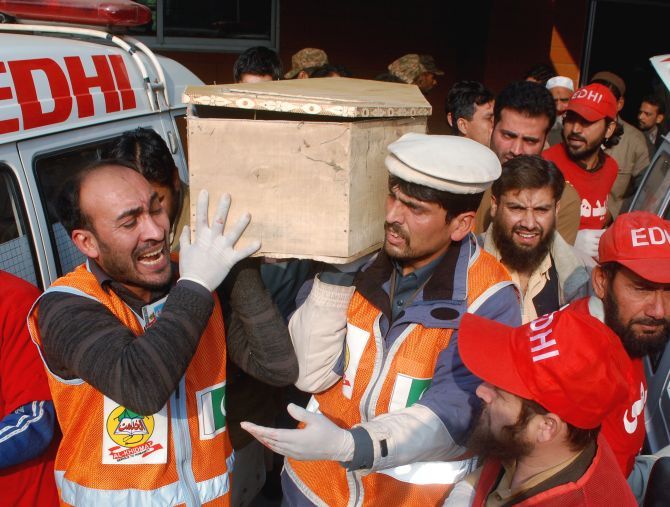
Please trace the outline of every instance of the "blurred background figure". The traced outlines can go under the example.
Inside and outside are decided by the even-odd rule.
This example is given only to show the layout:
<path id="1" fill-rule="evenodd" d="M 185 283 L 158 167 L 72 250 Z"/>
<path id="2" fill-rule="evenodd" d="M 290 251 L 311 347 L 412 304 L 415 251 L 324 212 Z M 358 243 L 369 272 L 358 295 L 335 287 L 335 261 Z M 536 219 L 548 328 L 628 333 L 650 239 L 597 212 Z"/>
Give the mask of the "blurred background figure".
<path id="1" fill-rule="evenodd" d="M 452 86 L 448 93 L 445 105 L 448 123 L 452 129 L 454 134 L 469 138 L 488 147 L 490 142 L 491 134 L 493 128 L 494 106 L 494 97 L 491 91 L 485 88 L 483 84 L 477 81 L 459 81 Z"/>
<path id="2" fill-rule="evenodd" d="M 284 76 L 285 79 L 306 79 L 310 77 L 310 69 L 321 67 L 329 63 L 327 55 L 323 50 L 316 48 L 304 48 L 293 55 L 291 61 L 291 68 Z"/>
<path id="3" fill-rule="evenodd" d="M 262 81 L 280 80 L 282 76 L 282 64 L 280 59 L 276 52 L 264 46 L 258 46 L 247 49 L 237 59 L 233 67 L 233 78 L 235 83 L 250 83 Z"/>
<path id="4" fill-rule="evenodd" d="M 574 83 L 569 77 L 561 76 L 556 76 L 551 78 L 547 82 L 546 87 L 553 97 L 556 108 L 556 119 L 547 137 L 547 142 L 550 146 L 562 142 L 563 117 L 567 109 L 568 103 L 574 91 Z"/>
<path id="5" fill-rule="evenodd" d="M 541 63 L 542 64 L 537 64 L 530 67 L 523 77 L 524 80 L 533 82 L 538 83 L 544 86 L 546 85 L 548 80 L 553 77 L 557 75 L 553 67 L 549 64 Z"/>
<path id="6" fill-rule="evenodd" d="M 664 132 L 661 131 L 663 122 L 665 117 L 665 104 L 657 95 L 651 94 L 644 97 L 641 103 L 638 114 L 638 127 L 643 133 L 646 139 L 649 152 L 649 158 L 652 159 L 657 148 L 662 144 Z"/>
<path id="7" fill-rule="evenodd" d="M 389 73 L 397 78 L 404 83 L 417 85 L 425 95 L 436 86 L 437 82 L 436 76 L 444 75 L 444 72 L 436 67 L 435 61 L 431 55 L 407 54 L 392 62 L 388 67 Z"/>

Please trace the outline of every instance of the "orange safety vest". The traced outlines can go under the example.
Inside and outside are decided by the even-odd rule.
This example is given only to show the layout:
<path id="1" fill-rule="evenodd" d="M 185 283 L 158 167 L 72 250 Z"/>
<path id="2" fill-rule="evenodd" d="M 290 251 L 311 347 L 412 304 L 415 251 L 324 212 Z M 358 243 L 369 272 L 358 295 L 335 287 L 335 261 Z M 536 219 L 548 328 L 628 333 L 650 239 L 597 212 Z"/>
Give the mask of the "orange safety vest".
<path id="1" fill-rule="evenodd" d="M 55 474 L 62 505 L 129 506 L 160 506 L 197 505 L 228 506 L 232 466 L 234 458 L 225 423 L 226 343 L 220 304 L 215 297 L 215 308 L 186 372 L 163 411 L 151 416 L 142 416 L 120 406 L 81 379 L 61 379 L 46 367 L 49 384 L 63 436 L 55 461 Z M 100 302 L 137 336 L 145 331 L 140 318 L 114 293 L 103 290 L 86 266 L 82 265 L 58 280 L 44 293 L 57 291 L 80 295 Z M 41 351 L 41 341 L 38 324 L 38 299 L 28 317 L 30 333 Z"/>
<path id="2" fill-rule="evenodd" d="M 360 356 L 354 375 L 347 365 L 344 377 L 324 392 L 314 396 L 320 411 L 340 427 L 349 428 L 380 415 L 407 407 L 417 401 L 430 384 L 440 352 L 448 346 L 454 329 L 427 328 L 418 323 L 410 324 L 387 351 L 378 324 L 381 312 L 356 291 L 348 308 L 345 364 L 349 364 Z M 471 470 L 472 461 L 414 463 L 364 475 L 359 472 L 349 472 L 336 461 L 299 461 L 288 458 L 285 462 L 285 471 L 301 493 L 317 505 L 340 506 L 352 505 L 373 506 L 416 506 L 441 505 L 455 483 Z M 467 302 L 472 311 L 490 296 L 493 290 L 512 283 L 504 267 L 489 254 L 479 249 L 467 272 Z"/>
<path id="3" fill-rule="evenodd" d="M 572 506 L 606 506 L 635 507 L 637 503 L 626 480 L 619 469 L 615 456 L 601 433 L 598 437 L 596 453 L 592 463 L 581 478 L 575 482 L 570 482 L 554 487 L 522 501 L 514 504 L 520 506 L 565 507 Z M 475 489 L 475 495 L 472 507 L 485 507 L 487 499 L 495 487 L 502 470 L 500 461 L 493 459 L 487 459 L 484 464 Z"/>

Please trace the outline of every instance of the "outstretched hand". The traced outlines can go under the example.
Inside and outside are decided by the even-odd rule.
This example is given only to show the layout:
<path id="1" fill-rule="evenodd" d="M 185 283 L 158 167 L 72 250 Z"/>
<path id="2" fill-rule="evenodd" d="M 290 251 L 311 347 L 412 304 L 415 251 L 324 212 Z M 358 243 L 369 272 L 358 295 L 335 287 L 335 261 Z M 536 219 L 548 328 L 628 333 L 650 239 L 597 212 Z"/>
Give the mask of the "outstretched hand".
<path id="1" fill-rule="evenodd" d="M 352 461 L 354 450 L 354 440 L 350 432 L 339 427 L 322 414 L 310 412 L 294 404 L 289 404 L 287 410 L 293 418 L 306 424 L 302 429 L 281 429 L 259 426 L 249 422 L 242 422 L 241 427 L 250 433 L 264 445 L 279 454 L 299 460 L 317 460 Z"/>

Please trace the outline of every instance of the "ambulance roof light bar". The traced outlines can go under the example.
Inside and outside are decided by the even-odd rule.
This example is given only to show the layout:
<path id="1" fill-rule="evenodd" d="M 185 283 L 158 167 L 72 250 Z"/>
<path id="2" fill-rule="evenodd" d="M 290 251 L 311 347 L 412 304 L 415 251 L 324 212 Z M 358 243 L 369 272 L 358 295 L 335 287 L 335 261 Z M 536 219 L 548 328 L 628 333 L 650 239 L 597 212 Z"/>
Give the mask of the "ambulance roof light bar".
<path id="1" fill-rule="evenodd" d="M 4 24 L 0 24 L 0 32 L 36 32 L 49 33 L 58 35 L 67 34 L 101 39 L 115 44 L 130 55 L 140 71 L 151 106 L 152 110 L 156 111 L 160 110 L 151 80 L 147 70 L 139 55 L 135 48 L 119 37 L 104 31 L 86 28 L 44 25 Z M 158 75 L 164 79 L 162 68 Z M 160 83 L 164 86 L 165 80 Z"/>
<path id="2" fill-rule="evenodd" d="M 0 0 L 0 12 L 19 20 L 28 20 L 115 27 L 123 27 L 140 26 L 151 22 L 152 18 L 151 10 L 145 6 L 129 0 Z"/>

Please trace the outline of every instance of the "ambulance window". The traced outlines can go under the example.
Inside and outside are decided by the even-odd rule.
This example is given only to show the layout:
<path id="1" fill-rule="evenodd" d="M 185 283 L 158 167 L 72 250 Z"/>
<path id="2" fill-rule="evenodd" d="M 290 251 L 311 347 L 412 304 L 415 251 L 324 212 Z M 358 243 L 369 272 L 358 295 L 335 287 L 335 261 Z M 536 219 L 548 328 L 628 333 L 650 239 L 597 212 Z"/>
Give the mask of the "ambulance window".
<path id="1" fill-rule="evenodd" d="M 35 161 L 35 173 L 41 198 L 49 226 L 50 240 L 54 254 L 58 276 L 66 274 L 84 261 L 84 257 L 71 240 L 69 235 L 59 220 L 56 208 L 56 201 L 63 183 L 75 173 L 94 161 L 102 157 L 115 140 L 113 139 L 103 141 L 37 157 Z"/>
<path id="2" fill-rule="evenodd" d="M 38 287 L 34 250 L 30 240 L 31 234 L 27 224 L 26 217 L 18 189 L 17 183 L 8 167 L 0 164 L 0 269 L 20 277 Z"/>

